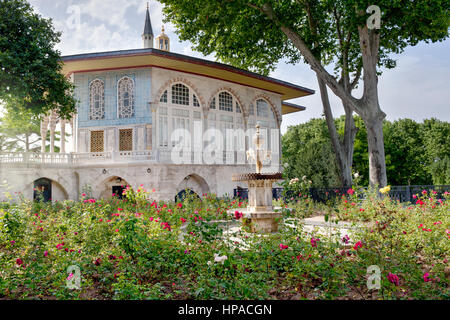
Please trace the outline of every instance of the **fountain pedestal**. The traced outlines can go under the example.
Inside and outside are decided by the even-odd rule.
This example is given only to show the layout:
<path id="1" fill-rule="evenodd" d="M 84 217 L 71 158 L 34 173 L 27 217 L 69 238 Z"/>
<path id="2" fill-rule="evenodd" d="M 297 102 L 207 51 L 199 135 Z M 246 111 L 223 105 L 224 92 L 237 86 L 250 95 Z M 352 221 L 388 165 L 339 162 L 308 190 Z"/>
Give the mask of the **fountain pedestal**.
<path id="1" fill-rule="evenodd" d="M 244 224 L 249 223 L 251 232 L 270 233 L 278 231 L 278 223 L 282 214 L 274 212 L 272 202 L 272 186 L 274 182 L 282 179 L 282 173 L 262 173 L 263 159 L 270 158 L 272 152 L 262 149 L 264 140 L 260 132 L 260 126 L 256 124 L 256 133 L 254 138 L 254 142 L 256 146 L 256 150 L 251 149 L 247 151 L 247 156 L 248 160 L 254 159 L 256 166 L 256 173 L 252 173 L 233 175 L 232 181 L 247 182 L 248 186 L 248 199 L 249 203 L 247 209 L 242 211 L 244 220 Z"/>
<path id="2" fill-rule="evenodd" d="M 248 186 L 248 199 L 249 203 L 247 208 L 242 211 L 244 220 L 244 224 L 248 224 L 250 228 L 251 232 L 260 233 L 270 233 L 278 231 L 278 222 L 281 217 L 281 214 L 274 211 L 272 203 L 272 184 L 282 178 L 281 173 L 269 173 L 269 174 L 253 173 L 247 174 L 233 175 L 232 180 L 234 181 L 247 182 Z"/>

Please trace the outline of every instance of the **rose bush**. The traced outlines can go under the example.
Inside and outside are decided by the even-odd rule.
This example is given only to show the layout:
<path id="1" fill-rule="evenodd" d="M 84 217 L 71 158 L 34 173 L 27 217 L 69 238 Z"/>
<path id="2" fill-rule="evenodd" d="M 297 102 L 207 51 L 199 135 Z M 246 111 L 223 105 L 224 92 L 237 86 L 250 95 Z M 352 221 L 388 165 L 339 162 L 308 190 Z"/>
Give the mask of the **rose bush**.
<path id="1" fill-rule="evenodd" d="M 240 213 L 247 203 L 234 199 L 220 199 L 212 195 L 203 195 L 202 199 L 187 196 L 182 202 L 154 201 L 149 193 L 141 187 L 135 190 L 127 188 L 124 199 L 101 200 L 85 197 L 80 201 L 68 201 L 52 203 L 28 202 L 0 206 L 0 298 L 15 299 L 33 298 L 85 299 L 350 299 L 448 299 L 450 236 L 450 221 L 448 211 L 449 194 L 443 199 L 435 199 L 431 193 L 417 195 L 416 203 L 404 205 L 387 197 L 378 198 L 375 193 L 369 193 L 360 198 L 359 191 L 348 192 L 335 206 L 325 209 L 336 219 L 344 219 L 357 222 L 359 227 L 352 234 L 344 236 L 313 233 L 305 229 L 300 219 L 295 219 L 289 225 L 281 224 L 278 233 L 262 236 L 247 233 L 243 230 L 230 236 L 218 224 L 239 224 L 242 220 Z M 367 285 L 367 268 L 372 265 L 379 265 L 381 286 L 379 290 L 368 290 Z M 68 266 L 79 266 L 81 273 L 81 286 L 79 290 L 67 288 L 66 281 L 74 278 L 67 272 Z M 300 218 L 302 207 L 294 203 L 282 204 L 297 210 Z M 283 210 L 284 217 L 296 217 L 287 210 Z"/>

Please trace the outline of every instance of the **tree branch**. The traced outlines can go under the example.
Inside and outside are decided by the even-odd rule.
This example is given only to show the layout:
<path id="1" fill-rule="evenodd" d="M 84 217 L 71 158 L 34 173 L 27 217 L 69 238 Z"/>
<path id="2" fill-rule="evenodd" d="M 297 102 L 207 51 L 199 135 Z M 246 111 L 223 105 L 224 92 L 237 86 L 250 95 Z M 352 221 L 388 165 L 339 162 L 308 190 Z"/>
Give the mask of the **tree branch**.
<path id="1" fill-rule="evenodd" d="M 356 72 L 355 76 L 353 80 L 350 84 L 350 86 L 351 90 L 355 89 L 355 88 L 359 81 L 362 73 L 362 66 L 363 65 L 359 64 L 357 69 Z"/>
<path id="2" fill-rule="evenodd" d="M 358 101 L 346 90 L 338 82 L 322 65 L 320 61 L 316 58 L 310 49 L 299 35 L 299 34 L 290 28 L 280 23 L 273 11 L 273 8 L 266 2 L 262 7 L 252 4 L 246 4 L 250 7 L 263 13 L 280 28 L 283 33 L 292 41 L 294 45 L 300 52 L 311 67 L 333 92 L 355 112 L 359 114 L 363 111 L 359 106 Z"/>

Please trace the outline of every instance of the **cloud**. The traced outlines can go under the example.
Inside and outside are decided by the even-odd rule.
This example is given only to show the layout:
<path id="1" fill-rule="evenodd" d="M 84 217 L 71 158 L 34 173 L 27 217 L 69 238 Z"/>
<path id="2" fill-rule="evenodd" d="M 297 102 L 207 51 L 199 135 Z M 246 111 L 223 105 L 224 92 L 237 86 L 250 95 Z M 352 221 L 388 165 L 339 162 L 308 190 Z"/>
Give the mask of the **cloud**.
<path id="1" fill-rule="evenodd" d="M 125 20 L 125 15 L 128 8 L 134 6 L 138 7 L 139 6 L 144 7 L 143 1 L 137 0 L 129 0 L 125 1 L 121 0 L 90 0 L 82 2 L 75 2 L 74 5 L 80 6 L 81 13 L 89 16 L 98 23 L 103 23 L 111 25 L 119 28 L 119 30 L 126 30 L 130 27 L 126 18 Z"/>
<path id="2" fill-rule="evenodd" d="M 51 17 L 56 29 L 63 31 L 62 42 L 57 46 L 63 55 L 92 52 L 138 48 L 142 48 L 141 35 L 144 24 L 146 1 L 138 0 L 70 0 L 66 1 L 44 0 L 29 0 L 37 12 L 46 17 Z M 448 87 L 450 71 L 450 40 L 441 43 L 431 44 L 423 44 L 407 49 L 404 53 L 395 57 L 398 61 L 398 66 L 392 70 L 385 70 L 379 80 L 379 95 L 381 108 L 387 115 L 387 119 L 411 118 L 417 121 L 432 117 L 436 117 L 445 121 L 450 121 L 450 91 Z M 290 101 L 307 107 L 306 111 L 283 116 L 282 133 L 288 126 L 306 122 L 312 118 L 322 117 L 323 109 L 318 89 L 316 75 L 307 64 L 289 65 L 281 62 L 270 76 L 316 90 L 316 94 Z M 172 51 L 195 57 L 214 60 L 214 56 L 205 57 L 201 54 L 192 50 L 190 42 L 179 42 L 173 24 L 165 23 L 166 34 L 170 37 Z M 154 34 L 159 35 L 163 23 L 162 4 L 155 0 L 150 2 L 150 12 Z M 81 15 L 80 24 L 77 29 L 73 29 L 68 22 L 70 15 L 66 10 L 72 5 L 79 6 Z M 334 116 L 338 117 L 343 114 L 343 109 L 340 101 L 330 90 L 329 94 Z"/>

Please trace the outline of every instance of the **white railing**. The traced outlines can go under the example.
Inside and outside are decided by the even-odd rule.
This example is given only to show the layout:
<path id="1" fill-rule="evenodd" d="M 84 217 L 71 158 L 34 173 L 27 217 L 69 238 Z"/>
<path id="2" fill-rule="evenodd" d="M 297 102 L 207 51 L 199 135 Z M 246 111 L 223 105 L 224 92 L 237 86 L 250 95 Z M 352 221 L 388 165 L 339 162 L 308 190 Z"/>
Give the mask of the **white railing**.
<path id="1" fill-rule="evenodd" d="M 92 153 L 73 153 L 72 156 L 73 163 L 78 164 L 85 163 L 100 162 L 104 163 L 105 162 L 110 162 L 112 161 L 112 157 L 111 152 L 94 152 Z"/>
<path id="2" fill-rule="evenodd" d="M 48 153 L 14 152 L 0 152 L 0 165 L 43 165 L 79 165 L 95 163 L 110 163 L 136 161 L 156 161 L 156 159 L 153 155 L 152 151 L 146 150 L 144 151 L 130 151 L 108 152 L 76 153 Z"/>
<path id="3" fill-rule="evenodd" d="M 44 153 L 16 152 L 0 152 L 0 164 L 59 164 L 57 165 L 66 164 L 72 164 L 72 155 L 63 153 Z"/>
<path id="4" fill-rule="evenodd" d="M 149 162 L 175 164 L 193 164 L 206 165 L 210 164 L 227 165 L 249 165 L 244 152 L 231 152 L 227 151 L 218 154 L 219 159 L 215 158 L 216 154 L 213 154 L 211 159 L 207 159 L 201 151 L 197 152 L 190 151 L 184 154 L 181 152 L 177 155 L 172 153 L 172 151 L 167 149 L 157 149 L 153 151 L 148 150 L 140 151 L 95 152 L 89 153 L 37 153 L 15 152 L 0 152 L 0 166 L 30 165 L 63 166 L 98 164 L 118 163 L 129 162 Z"/>

